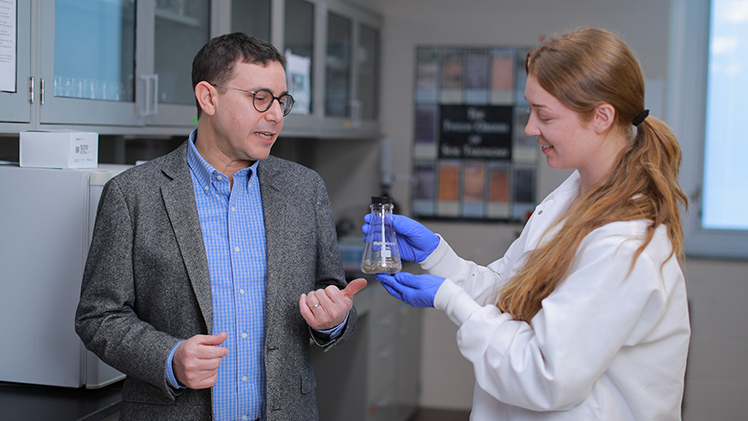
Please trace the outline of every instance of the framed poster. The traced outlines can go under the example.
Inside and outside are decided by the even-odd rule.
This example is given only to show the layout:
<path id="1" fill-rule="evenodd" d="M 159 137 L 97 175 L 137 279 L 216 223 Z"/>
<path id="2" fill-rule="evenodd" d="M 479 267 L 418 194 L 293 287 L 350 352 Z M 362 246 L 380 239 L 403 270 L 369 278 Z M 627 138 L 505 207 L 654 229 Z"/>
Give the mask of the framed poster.
<path id="1" fill-rule="evenodd" d="M 416 48 L 416 76 L 414 98 L 415 122 L 413 149 L 413 212 L 415 217 L 484 220 L 524 221 L 535 206 L 536 163 L 539 157 L 536 138 L 526 135 L 524 129 L 529 117 L 527 104 L 524 100 L 524 59 L 529 49 L 524 47 L 484 47 L 427 46 Z"/>

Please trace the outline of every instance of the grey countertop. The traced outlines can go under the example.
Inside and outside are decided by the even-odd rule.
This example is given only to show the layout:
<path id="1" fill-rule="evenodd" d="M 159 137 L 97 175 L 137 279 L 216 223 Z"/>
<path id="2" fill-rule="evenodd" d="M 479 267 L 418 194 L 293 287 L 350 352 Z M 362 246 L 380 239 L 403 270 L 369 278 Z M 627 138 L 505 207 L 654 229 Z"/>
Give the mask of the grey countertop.
<path id="1" fill-rule="evenodd" d="M 119 411 L 121 403 L 121 397 L 122 381 L 115 383 L 99 389 L 73 388 L 0 382 L 0 421 L 34 421 L 38 420 L 75 421 L 96 421 L 101 420 Z"/>

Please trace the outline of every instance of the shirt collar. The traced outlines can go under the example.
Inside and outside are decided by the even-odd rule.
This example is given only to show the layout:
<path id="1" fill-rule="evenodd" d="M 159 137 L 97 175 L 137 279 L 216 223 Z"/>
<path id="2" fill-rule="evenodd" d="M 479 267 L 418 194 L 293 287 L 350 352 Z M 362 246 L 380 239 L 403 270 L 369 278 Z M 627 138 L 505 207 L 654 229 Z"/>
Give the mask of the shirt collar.
<path id="1" fill-rule="evenodd" d="M 197 129 L 194 129 L 190 134 L 189 138 L 187 156 L 188 165 L 195 177 L 198 183 L 202 186 L 211 186 L 212 174 L 222 174 L 211 166 L 199 153 L 195 145 L 195 140 L 197 133 Z M 247 184 L 251 178 L 252 174 L 256 174 L 259 162 L 257 159 L 253 165 L 236 172 L 233 176 L 234 182 L 245 177 Z"/>

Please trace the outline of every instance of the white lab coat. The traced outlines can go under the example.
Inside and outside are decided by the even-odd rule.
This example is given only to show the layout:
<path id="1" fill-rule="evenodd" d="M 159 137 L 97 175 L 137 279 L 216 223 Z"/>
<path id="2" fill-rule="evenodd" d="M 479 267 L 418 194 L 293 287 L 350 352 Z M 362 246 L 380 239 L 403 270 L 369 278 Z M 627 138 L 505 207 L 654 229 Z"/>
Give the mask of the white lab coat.
<path id="1" fill-rule="evenodd" d="M 520 236 L 510 247 L 504 257 L 484 267 L 458 257 L 443 239 L 435 251 L 421 266 L 430 273 L 448 278 L 435 295 L 435 307 L 443 310 L 458 327 L 457 340 L 461 354 L 472 363 L 476 379 L 471 420 L 607 420 L 680 420 L 690 328 L 684 275 L 675 256 L 666 260 L 672 248 L 664 227 L 660 227 L 630 273 L 630 265 L 647 226 L 647 221 L 614 222 L 593 231 L 582 241 L 569 275 L 542 303 L 542 308 L 529 323 L 514 320 L 495 306 L 497 289 L 520 269 L 548 226 L 557 219 L 579 194 L 579 175 L 575 172 L 537 207 Z"/>

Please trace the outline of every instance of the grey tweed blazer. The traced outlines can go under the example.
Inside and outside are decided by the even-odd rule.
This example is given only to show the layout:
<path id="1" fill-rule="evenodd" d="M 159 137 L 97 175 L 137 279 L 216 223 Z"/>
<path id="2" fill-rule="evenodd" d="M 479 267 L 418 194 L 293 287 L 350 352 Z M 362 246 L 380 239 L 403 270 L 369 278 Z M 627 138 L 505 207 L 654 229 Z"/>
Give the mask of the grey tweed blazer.
<path id="1" fill-rule="evenodd" d="M 104 361 L 127 375 L 123 389 L 122 420 L 212 420 L 211 390 L 175 390 L 168 386 L 165 375 L 165 363 L 170 352 L 178 342 L 197 334 L 212 334 L 212 304 L 208 267 L 190 173 L 186 162 L 187 143 L 169 154 L 133 168 L 113 178 L 105 187 L 100 203 L 91 246 L 85 268 L 80 301 L 76 316 L 76 330 L 86 346 Z M 259 163 L 258 170 L 265 221 L 267 249 L 266 324 L 265 363 L 267 375 L 267 420 L 318 420 L 315 396 L 315 380 L 309 352 L 311 334 L 297 307 L 300 294 L 331 285 L 346 286 L 328 195 L 322 180 L 315 172 L 300 165 L 271 156 Z M 353 308 L 342 335 L 334 341 L 318 344 L 328 349 L 347 339 L 356 327 L 356 312 Z"/>

